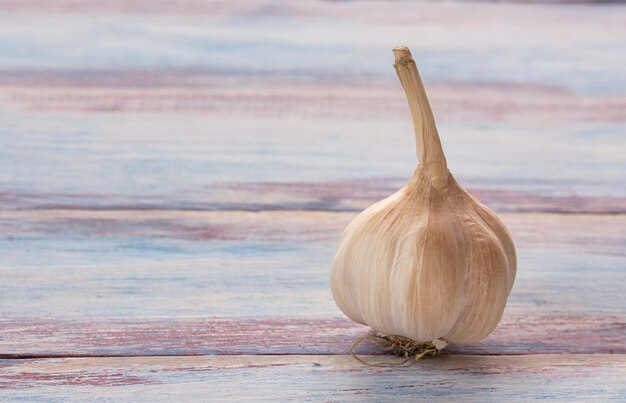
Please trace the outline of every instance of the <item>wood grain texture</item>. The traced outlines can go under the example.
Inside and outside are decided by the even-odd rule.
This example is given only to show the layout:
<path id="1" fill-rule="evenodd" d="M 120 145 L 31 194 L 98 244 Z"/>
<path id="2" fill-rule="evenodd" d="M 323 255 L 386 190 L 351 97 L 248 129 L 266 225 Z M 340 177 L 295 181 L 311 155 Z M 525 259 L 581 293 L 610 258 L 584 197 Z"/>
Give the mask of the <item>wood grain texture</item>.
<path id="1" fill-rule="evenodd" d="M 333 315 L 338 312 L 329 297 L 328 280 L 331 258 L 341 231 L 355 213 L 291 212 L 173 212 L 30 211 L 0 213 L 3 285 L 1 296 L 6 316 L 23 317 L 30 313 L 41 317 L 58 316 L 117 318 L 143 316 L 195 316 L 199 315 L 278 316 L 311 313 Z M 554 313 L 623 313 L 623 281 L 625 216 L 619 215 L 502 214 L 518 246 L 520 269 L 509 309 L 519 312 L 538 309 Z M 263 297 L 268 293 L 279 295 L 291 304 Z M 242 301 L 255 301 L 250 307 Z M 64 299 L 73 307 L 68 310 Z"/>
<path id="2" fill-rule="evenodd" d="M 156 112 L 171 114 L 202 114 L 206 116 L 237 115 L 253 118 L 289 115 L 300 118 L 366 120 L 406 119 L 406 106 L 397 95 L 398 88 L 381 77 L 372 81 L 345 77 L 338 83 L 318 76 L 313 83 L 304 83 L 292 77 L 281 78 L 270 75 L 247 77 L 245 91 L 241 87 L 241 78 L 235 74 L 210 70 L 174 68 L 170 69 L 155 69 L 144 72 L 116 69 L 88 72 L 43 72 L 36 70 L 6 71 L 0 79 L 6 107 L 24 112 L 62 113 L 66 112 L 152 114 Z M 572 93 L 558 87 L 510 83 L 493 83 L 477 85 L 471 82 L 455 82 L 443 81 L 430 84 L 433 101 L 446 122 L 478 123 L 483 122 L 554 124 L 556 120 L 623 124 L 626 119 L 623 109 L 626 105 L 626 97 L 615 95 L 602 96 Z"/>
<path id="3" fill-rule="evenodd" d="M 463 4 L 369 2 L 365 4 L 314 2 L 292 5 L 255 0 L 242 5 L 185 1 L 174 4 L 118 1 L 84 4 L 5 1 L 0 6 L 0 36 L 3 46 L 0 73 L 0 154 L 0 199 L 6 208 L 22 207 L 253 209 L 361 209 L 373 199 L 350 201 L 348 193 L 335 200 L 336 187 L 356 187 L 360 193 L 389 179 L 403 183 L 415 167 L 414 147 L 407 108 L 391 68 L 390 48 L 399 41 L 411 44 L 431 98 L 450 166 L 462 184 L 471 181 L 477 191 L 493 195 L 494 207 L 508 210 L 624 212 L 626 194 L 623 179 L 626 169 L 623 159 L 626 91 L 622 77 L 625 52 L 620 52 L 626 24 L 624 7 Z M 267 183 L 277 183 L 283 192 L 267 192 Z M 310 187 L 313 194 L 307 197 L 296 190 Z M 75 37 L 84 38 L 80 47 L 72 45 Z M 54 25 L 55 36 L 41 29 Z M 481 146 L 481 158 L 476 158 L 476 144 Z"/>
<path id="4" fill-rule="evenodd" d="M 354 217 L 354 213 L 318 212 L 213 212 L 32 210 L 0 212 L 0 249 L 2 253 L 0 299 L 2 310 L 0 349 L 1 354 L 106 354 L 111 355 L 237 353 L 344 353 L 348 343 L 367 330 L 342 320 L 329 291 L 330 260 L 342 228 Z M 625 343 L 624 278 L 626 216 L 618 215 L 515 214 L 501 215 L 516 241 L 520 263 L 517 279 L 501 326 L 485 344 L 464 348 L 463 352 L 490 353 L 602 352 L 621 351 Z"/>
<path id="5" fill-rule="evenodd" d="M 454 356 L 426 359 L 406 368 L 375 368 L 363 366 L 349 356 L 255 356 L 228 357 L 158 357 L 21 360 L 0 360 L 0 395 L 4 401 L 48 401 L 52 400 L 75 401 L 91 400 L 95 396 L 107 399 L 122 399 L 126 401 L 172 401 L 231 400 L 235 396 L 246 401 L 370 401 L 403 401 L 417 398 L 432 401 L 460 400 L 464 402 L 507 401 L 546 399 L 560 401 L 601 400 L 622 400 L 624 392 L 623 378 L 626 371 L 626 359 L 623 355 L 531 356 L 484 357 L 468 356 Z"/>
<path id="6" fill-rule="evenodd" d="M 83 193 L 70 192 L 18 191 L 13 190 L 0 193 L 0 200 L 5 210 L 52 210 L 56 209 L 87 210 L 127 210 L 142 211 L 146 210 L 211 211 L 273 211 L 277 210 L 326 211 L 359 211 L 388 196 L 406 184 L 408 178 L 376 178 L 305 182 L 234 182 L 205 184 L 197 190 L 188 190 L 170 194 L 157 193 L 143 196 L 123 192 L 115 193 L 101 193 L 94 191 Z M 465 179 L 460 182 L 475 196 L 498 212 L 529 212 L 599 214 L 626 214 L 626 198 L 623 187 L 618 184 L 598 184 L 591 183 L 565 184 L 550 182 L 501 181 L 478 179 Z"/>
<path id="7" fill-rule="evenodd" d="M 101 320 L 97 319 L 69 320 L 41 320 L 26 318 L 0 321 L 0 330 L 4 334 L 0 344 L 0 358 L 107 356 L 146 356 L 179 355 L 296 354 L 346 354 L 350 345 L 358 338 L 369 333 L 371 329 L 338 316 L 329 318 L 306 318 L 301 316 L 289 318 L 205 318 L 201 319 L 159 318 L 127 320 Z M 509 314 L 505 313 L 501 323 L 487 339 L 475 344 L 449 347 L 445 350 L 454 354 L 487 355 L 587 354 L 626 354 L 626 318 L 619 316 Z M 378 353 L 378 348 L 366 345 L 358 350 L 367 353 Z"/>
<path id="8" fill-rule="evenodd" d="M 311 118 L 249 118 L 169 115 L 165 114 L 53 114 L 17 112 L 0 116 L 0 180 L 0 200 L 5 208 L 46 208 L 127 209 L 150 208 L 173 209 L 278 209 L 357 210 L 398 188 L 407 181 L 416 166 L 409 118 L 372 121 L 327 120 Z M 626 189 L 622 180 L 626 170 L 621 151 L 626 147 L 621 124 L 591 125 L 559 122 L 558 126 L 542 125 L 527 126 L 496 124 L 439 125 L 450 169 L 457 174 L 459 182 L 499 209 L 510 211 L 625 212 Z M 477 143 L 484 149 L 479 159 L 474 152 Z"/>
<path id="9" fill-rule="evenodd" d="M 6 357 L 107 355 L 212 354 L 200 357 L 83 358 L 0 361 L 0 400 L 83 401 L 92 399 L 137 401 L 260 400 L 429 400 L 488 401 L 546 399 L 565 401 L 624 399 L 626 211 L 626 112 L 625 50 L 626 6 L 602 4 L 494 4 L 487 2 L 402 2 L 148 1 L 0 0 L 0 355 Z M 410 44 L 431 99 L 450 168 L 464 187 L 504 217 L 521 254 L 518 278 L 501 325 L 485 342 L 451 351 L 455 354 L 402 370 L 366 369 L 341 353 L 367 329 L 342 318 L 331 299 L 328 281 L 330 261 L 341 230 L 358 211 L 400 189 L 416 166 L 409 114 L 392 70 L 390 49 L 400 43 Z"/>

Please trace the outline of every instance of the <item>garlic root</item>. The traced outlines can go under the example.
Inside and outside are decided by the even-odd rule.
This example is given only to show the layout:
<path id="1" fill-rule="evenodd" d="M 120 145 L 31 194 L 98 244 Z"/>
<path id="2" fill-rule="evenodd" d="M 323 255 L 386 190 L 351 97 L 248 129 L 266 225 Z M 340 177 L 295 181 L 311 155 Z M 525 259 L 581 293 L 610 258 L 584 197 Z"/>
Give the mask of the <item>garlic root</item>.
<path id="1" fill-rule="evenodd" d="M 366 335 L 356 340 L 351 346 L 349 350 L 350 354 L 361 363 L 368 366 L 391 367 L 403 366 L 410 361 L 417 361 L 428 355 L 433 356 L 441 355 L 441 351 L 447 344 L 445 341 L 438 339 L 428 343 L 420 343 L 408 338 L 400 336 L 387 336 L 379 334 L 377 335 Z M 378 347 L 382 350 L 404 358 L 402 362 L 370 362 L 366 361 L 357 355 L 354 351 L 355 347 L 368 340 L 371 340 L 377 343 Z"/>

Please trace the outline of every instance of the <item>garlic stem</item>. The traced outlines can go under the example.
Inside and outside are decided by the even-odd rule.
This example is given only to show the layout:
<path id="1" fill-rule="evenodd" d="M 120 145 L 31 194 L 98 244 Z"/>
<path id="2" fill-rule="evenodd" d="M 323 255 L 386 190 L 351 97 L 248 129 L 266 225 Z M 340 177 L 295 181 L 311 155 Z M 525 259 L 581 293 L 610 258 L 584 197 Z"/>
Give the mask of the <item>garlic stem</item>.
<path id="1" fill-rule="evenodd" d="M 447 179 L 447 165 L 440 141 L 432 111 L 421 79 L 411 54 L 407 47 L 401 46 L 393 49 L 395 60 L 394 66 L 407 98 L 412 118 L 415 133 L 417 157 L 425 170 L 429 178 L 443 180 Z"/>

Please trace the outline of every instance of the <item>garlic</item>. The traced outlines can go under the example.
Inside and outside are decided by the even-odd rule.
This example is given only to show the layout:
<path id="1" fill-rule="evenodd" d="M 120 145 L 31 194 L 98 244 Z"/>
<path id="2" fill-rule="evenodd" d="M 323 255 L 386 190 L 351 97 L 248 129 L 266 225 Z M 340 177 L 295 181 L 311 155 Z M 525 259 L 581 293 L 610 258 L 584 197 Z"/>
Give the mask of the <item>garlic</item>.
<path id="1" fill-rule="evenodd" d="M 511 238 L 504 225 L 494 213 L 460 187 L 448 170 L 430 106 L 409 48 L 400 47 L 393 50 L 396 70 L 407 97 L 413 121 L 419 165 L 408 183 L 396 193 L 366 209 L 353 220 L 344 231 L 334 259 L 331 280 L 333 296 L 339 308 L 352 320 L 369 326 L 379 333 L 407 337 L 419 343 L 429 342 L 437 348 L 443 348 L 447 343 L 462 344 L 477 342 L 490 334 L 499 322 L 514 281 L 516 270 L 516 254 Z"/>

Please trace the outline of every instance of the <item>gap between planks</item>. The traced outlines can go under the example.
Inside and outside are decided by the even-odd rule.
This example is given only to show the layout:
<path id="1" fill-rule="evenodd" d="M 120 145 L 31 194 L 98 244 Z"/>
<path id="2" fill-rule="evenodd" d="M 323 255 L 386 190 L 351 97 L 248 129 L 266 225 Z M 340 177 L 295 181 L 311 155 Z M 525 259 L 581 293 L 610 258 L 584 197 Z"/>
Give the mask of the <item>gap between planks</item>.
<path id="1" fill-rule="evenodd" d="M 312 398 L 320 400 L 345 401 L 391 398 L 403 400 L 419 398 L 449 401 L 453 396 L 468 401 L 552 398 L 564 401 L 571 401 L 583 398 L 604 400 L 623 397 L 622 381 L 626 370 L 626 355 L 580 355 L 506 356 L 497 357 L 479 356 L 442 356 L 424 359 L 406 367 L 382 368 L 362 365 L 350 356 L 271 356 L 256 356 L 133 357 L 121 358 L 81 358 L 25 360 L 0 360 L 0 397 L 4 394 L 11 399 L 90 399 L 94 392 L 101 396 L 134 398 L 143 401 L 181 399 L 205 400 L 209 391 L 212 399 L 240 397 L 242 401 L 263 399 L 278 400 Z M 367 355 L 365 359 L 381 359 Z"/>

